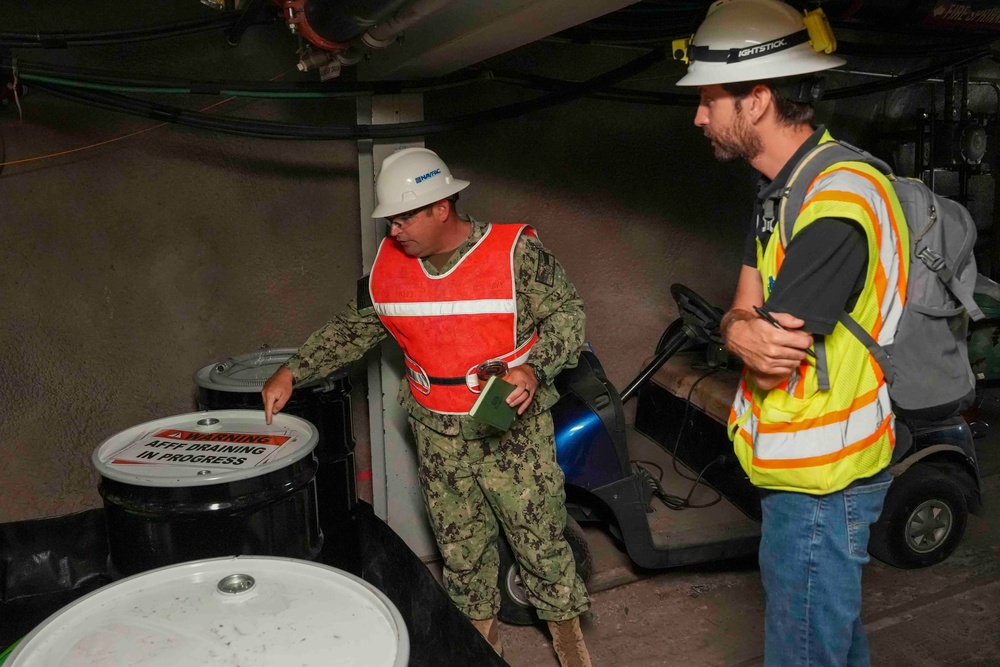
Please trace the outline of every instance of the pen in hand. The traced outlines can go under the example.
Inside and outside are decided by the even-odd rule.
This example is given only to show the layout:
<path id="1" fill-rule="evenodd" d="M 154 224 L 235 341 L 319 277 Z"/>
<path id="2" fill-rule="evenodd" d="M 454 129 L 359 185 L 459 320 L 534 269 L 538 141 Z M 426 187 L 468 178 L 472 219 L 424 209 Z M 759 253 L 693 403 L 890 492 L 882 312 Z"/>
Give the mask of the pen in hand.
<path id="1" fill-rule="evenodd" d="M 754 306 L 754 311 L 763 319 L 778 329 L 785 330 L 783 326 L 769 313 L 758 306 Z M 816 358 L 815 352 L 809 348 L 805 349 L 805 353 L 811 357 Z"/>

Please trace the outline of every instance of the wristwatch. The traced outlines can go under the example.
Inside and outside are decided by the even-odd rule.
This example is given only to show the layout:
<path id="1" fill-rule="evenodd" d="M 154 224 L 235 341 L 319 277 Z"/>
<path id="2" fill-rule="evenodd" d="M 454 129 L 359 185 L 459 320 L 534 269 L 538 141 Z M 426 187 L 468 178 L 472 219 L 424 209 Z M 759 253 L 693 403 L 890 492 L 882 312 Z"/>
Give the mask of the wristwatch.
<path id="1" fill-rule="evenodd" d="M 543 370 L 533 364 L 528 363 L 528 365 L 532 370 L 536 378 L 540 384 L 547 384 L 547 377 Z"/>

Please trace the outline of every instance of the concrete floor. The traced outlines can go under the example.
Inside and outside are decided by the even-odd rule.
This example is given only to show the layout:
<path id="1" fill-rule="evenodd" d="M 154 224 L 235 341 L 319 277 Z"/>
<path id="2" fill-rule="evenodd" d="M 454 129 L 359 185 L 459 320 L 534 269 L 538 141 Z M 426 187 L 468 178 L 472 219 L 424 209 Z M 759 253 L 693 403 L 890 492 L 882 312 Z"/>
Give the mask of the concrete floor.
<path id="1" fill-rule="evenodd" d="M 763 664 L 763 596 L 754 559 L 652 573 L 636 571 L 613 541 L 599 529 L 587 528 L 595 563 L 590 583 L 594 607 L 585 619 L 585 633 L 595 666 L 684 665 L 688 667 L 751 667 Z M 871 644 L 872 664 L 882 667 L 1000 666 L 1000 514 L 996 510 L 1000 489 L 1000 438 L 991 437 L 978 442 L 984 474 L 984 496 L 987 506 L 983 517 L 971 517 L 963 544 L 946 562 L 927 569 L 902 571 L 875 561 L 865 571 L 863 612 Z M 501 628 L 507 662 L 514 667 L 546 667 L 558 665 L 544 629 L 505 625 Z M 629 446 L 649 452 L 650 443 L 637 436 Z"/>

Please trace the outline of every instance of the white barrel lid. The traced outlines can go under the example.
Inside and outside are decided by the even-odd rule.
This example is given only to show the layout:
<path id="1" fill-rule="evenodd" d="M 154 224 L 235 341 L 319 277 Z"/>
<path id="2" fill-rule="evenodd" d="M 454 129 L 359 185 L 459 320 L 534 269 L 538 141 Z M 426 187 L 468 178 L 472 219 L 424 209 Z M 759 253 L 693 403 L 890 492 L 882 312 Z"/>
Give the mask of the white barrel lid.
<path id="1" fill-rule="evenodd" d="M 255 393 L 260 391 L 265 383 L 297 350 L 293 348 L 263 348 L 259 351 L 233 357 L 201 368 L 194 376 L 194 382 L 201 388 L 231 393 Z M 346 370 L 324 379 L 306 382 L 296 385 L 297 389 L 328 384 L 346 375 Z"/>
<path id="2" fill-rule="evenodd" d="M 392 602 L 371 584 L 344 571 L 296 559 L 240 556 L 201 560 L 168 566 L 123 579 L 92 592 L 51 615 L 23 639 L 9 658 L 6 667 L 230 667 L 237 665 L 244 667 L 405 667 L 409 657 L 409 640 L 404 620 Z"/>
<path id="3" fill-rule="evenodd" d="M 282 413 L 274 414 L 271 425 L 267 425 L 263 410 L 216 410 L 177 415 L 139 424 L 113 435 L 96 448 L 91 461 L 103 477 L 134 485 L 160 487 L 190 487 L 232 482 L 260 476 L 292 464 L 307 456 L 315 449 L 318 439 L 318 429 L 305 419 Z"/>

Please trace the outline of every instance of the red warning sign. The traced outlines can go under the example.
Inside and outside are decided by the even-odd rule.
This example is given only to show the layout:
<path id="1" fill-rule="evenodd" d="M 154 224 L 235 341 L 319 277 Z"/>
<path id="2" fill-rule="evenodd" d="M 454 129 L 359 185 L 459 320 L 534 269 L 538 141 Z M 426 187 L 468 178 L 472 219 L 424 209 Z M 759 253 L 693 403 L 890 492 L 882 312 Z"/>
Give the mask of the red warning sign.
<path id="1" fill-rule="evenodd" d="M 288 436 L 282 436 L 262 434 L 232 433 L 220 432 L 216 433 L 194 432 L 175 429 L 165 429 L 155 434 L 155 437 L 186 441 L 211 442 L 218 442 L 280 446 L 290 439 Z"/>

